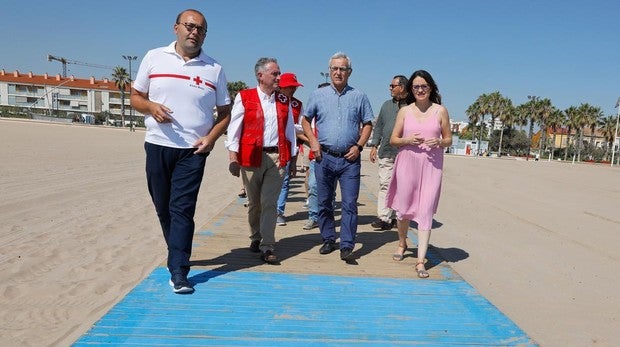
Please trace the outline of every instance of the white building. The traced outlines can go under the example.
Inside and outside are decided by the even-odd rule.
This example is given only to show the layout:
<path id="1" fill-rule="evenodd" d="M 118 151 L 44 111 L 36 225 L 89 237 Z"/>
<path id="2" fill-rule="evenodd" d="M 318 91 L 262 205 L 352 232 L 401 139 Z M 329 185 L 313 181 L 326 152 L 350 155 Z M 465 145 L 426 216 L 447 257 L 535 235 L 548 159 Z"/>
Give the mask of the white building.
<path id="1" fill-rule="evenodd" d="M 486 153 L 489 153 L 489 145 L 488 141 L 480 141 L 479 143 L 477 139 L 473 140 L 461 139 L 457 135 L 453 135 L 452 138 L 453 142 L 452 146 L 448 149 L 449 153 L 461 155 L 474 155 Z"/>
<path id="2" fill-rule="evenodd" d="M 52 114 L 56 111 L 74 112 L 78 114 L 98 114 L 104 111 L 109 111 L 112 115 L 121 116 L 121 92 L 115 85 L 113 81 L 107 79 L 97 80 L 93 77 L 86 79 L 80 79 L 73 76 L 63 77 L 59 74 L 52 76 L 47 74 L 41 75 L 35 75 L 31 72 L 23 74 L 17 71 L 8 74 L 3 68 L 0 72 L 0 106 L 12 106 L 28 108 L 31 114 Z M 129 85 L 125 93 L 125 117 L 128 118 L 130 114 Z M 134 112 L 135 116 L 144 117 L 140 113 Z"/>

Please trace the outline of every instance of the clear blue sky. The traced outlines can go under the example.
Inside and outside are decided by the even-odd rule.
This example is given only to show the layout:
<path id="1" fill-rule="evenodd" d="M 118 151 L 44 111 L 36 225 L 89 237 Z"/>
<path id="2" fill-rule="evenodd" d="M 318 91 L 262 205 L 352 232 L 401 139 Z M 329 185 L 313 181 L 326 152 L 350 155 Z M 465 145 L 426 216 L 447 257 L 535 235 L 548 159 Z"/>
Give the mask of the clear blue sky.
<path id="1" fill-rule="evenodd" d="M 460 0 L 432 1 L 298 1 L 220 0 L 198 1 L 71 1 L 25 0 L 3 2 L 0 24 L 0 68 L 11 71 L 57 74 L 62 72 L 60 62 L 47 62 L 47 54 L 93 64 L 129 67 L 120 55 L 136 55 L 139 59 L 131 65 L 134 76 L 140 60 L 149 49 L 170 44 L 175 38 L 172 28 L 176 15 L 183 9 L 196 8 L 206 15 L 209 31 L 203 48 L 223 65 L 229 81 L 241 80 L 254 87 L 253 67 L 258 57 L 269 56 L 278 58 L 282 71 L 294 71 L 305 87 L 298 90 L 297 95 L 303 102 L 318 84 L 326 80 L 319 73 L 327 70 L 328 60 L 334 52 L 343 51 L 351 57 L 354 70 L 349 83 L 368 94 L 376 115 L 383 101 L 389 98 L 388 85 L 395 74 L 409 75 L 417 69 L 424 69 L 433 74 L 452 119 L 466 120 L 465 110 L 480 94 L 500 91 L 517 105 L 527 101 L 527 94 L 548 98 L 560 109 L 586 102 L 600 107 L 606 116 L 616 114 L 615 104 L 620 94 L 620 2 L 613 0 L 600 1 Z M 69 64 L 67 72 L 81 78 L 110 76 L 111 71 Z"/>

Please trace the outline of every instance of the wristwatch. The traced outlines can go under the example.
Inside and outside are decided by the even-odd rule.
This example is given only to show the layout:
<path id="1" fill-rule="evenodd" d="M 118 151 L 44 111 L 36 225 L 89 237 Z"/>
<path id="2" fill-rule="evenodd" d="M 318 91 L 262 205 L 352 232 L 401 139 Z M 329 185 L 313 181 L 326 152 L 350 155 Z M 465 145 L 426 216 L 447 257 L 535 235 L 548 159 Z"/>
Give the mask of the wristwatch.
<path id="1" fill-rule="evenodd" d="M 364 147 L 362 145 L 356 144 L 357 148 L 358 148 L 359 152 L 362 152 Z"/>

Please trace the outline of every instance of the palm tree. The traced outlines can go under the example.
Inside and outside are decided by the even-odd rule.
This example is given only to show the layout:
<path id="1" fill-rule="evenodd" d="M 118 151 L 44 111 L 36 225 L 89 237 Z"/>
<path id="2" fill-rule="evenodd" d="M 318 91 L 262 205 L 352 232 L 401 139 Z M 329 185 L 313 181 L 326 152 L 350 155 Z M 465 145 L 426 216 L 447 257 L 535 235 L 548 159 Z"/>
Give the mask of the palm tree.
<path id="1" fill-rule="evenodd" d="M 498 150 L 498 157 L 500 157 L 501 153 L 504 129 L 506 125 L 512 126 L 514 115 L 512 101 L 509 99 L 504 97 L 497 91 L 489 95 L 490 106 L 489 110 L 492 117 L 491 124 L 495 124 L 495 119 L 498 118 L 502 124 L 500 130 L 500 138 Z"/>
<path id="2" fill-rule="evenodd" d="M 487 106 L 488 106 L 487 110 L 491 117 L 491 130 L 493 129 L 495 124 L 495 120 L 499 117 L 499 109 L 498 111 L 499 106 L 504 98 L 499 91 L 495 91 L 487 96 Z"/>
<path id="3" fill-rule="evenodd" d="M 581 162 L 581 153 L 583 145 L 583 133 L 586 126 L 592 127 L 593 119 L 596 119 L 600 113 L 600 108 L 594 107 L 587 103 L 583 104 L 583 102 L 577 109 L 577 125 L 579 129 L 579 140 L 577 152 L 577 160 Z"/>
<path id="4" fill-rule="evenodd" d="M 602 119 L 603 119 L 604 115 L 600 108 L 601 107 L 590 106 L 590 108 L 588 114 L 588 120 L 589 124 L 588 125 L 590 129 L 590 142 L 593 146 L 594 144 L 595 132 L 596 128 Z"/>
<path id="5" fill-rule="evenodd" d="M 529 141 L 526 155 L 526 159 L 529 159 L 530 154 L 531 150 L 531 144 L 533 136 L 534 123 L 538 121 L 540 113 L 541 105 L 537 96 L 528 96 L 529 101 L 524 104 L 526 108 L 529 112 L 529 116 L 525 119 L 529 120 L 529 133 L 528 137 Z"/>
<path id="6" fill-rule="evenodd" d="M 514 121 L 514 125 L 519 125 L 520 129 L 520 131 L 523 131 L 523 125 L 527 125 L 531 109 L 529 108 L 527 104 L 520 104 L 515 108 Z"/>
<path id="7" fill-rule="evenodd" d="M 564 151 L 564 162 L 568 157 L 568 146 L 570 142 L 574 148 L 576 143 L 575 138 L 578 134 L 576 132 L 572 137 L 572 142 L 570 136 L 572 130 L 579 128 L 579 112 L 575 106 L 572 106 L 563 111 L 566 116 L 566 124 L 567 128 L 566 133 L 569 138 L 566 142 L 566 151 Z"/>
<path id="8" fill-rule="evenodd" d="M 614 151 L 615 133 L 615 128 L 617 120 L 617 116 L 608 116 L 601 119 L 598 124 L 606 142 L 606 146 L 605 150 L 604 159 L 606 162 L 608 159 L 608 155 L 610 147 Z"/>
<path id="9" fill-rule="evenodd" d="M 467 108 L 465 112 L 468 117 L 470 125 L 471 125 L 472 129 L 472 141 L 475 140 L 475 127 L 476 123 L 480 120 L 481 112 L 480 104 L 478 100 L 477 100 Z"/>
<path id="10" fill-rule="evenodd" d="M 546 98 L 538 101 L 537 104 L 537 111 L 539 112 L 537 118 L 537 123 L 539 124 L 541 131 L 541 135 L 539 139 L 539 154 L 546 149 L 547 145 L 546 136 L 547 138 L 548 119 L 553 109 L 550 99 Z M 542 148 L 544 144 L 545 148 Z"/>
<path id="11" fill-rule="evenodd" d="M 485 126 L 484 119 L 486 114 L 490 114 L 492 99 L 491 101 L 490 95 L 484 94 L 483 94 L 478 98 L 480 106 L 480 111 L 482 118 L 481 117 L 480 134 L 480 138 L 478 144 L 478 153 L 476 154 L 480 155 L 481 153 L 480 152 L 481 144 L 484 138 L 483 131 L 485 130 Z"/>
<path id="12" fill-rule="evenodd" d="M 122 126 L 126 125 L 125 124 L 124 113 L 125 115 L 125 93 L 126 87 L 129 83 L 130 77 L 124 67 L 116 66 L 113 71 L 112 75 L 112 79 L 114 82 L 116 87 L 120 90 L 121 94 L 121 118 Z"/>
<path id="13" fill-rule="evenodd" d="M 551 148 L 549 159 L 552 160 L 554 156 L 556 140 L 557 128 L 562 126 L 565 119 L 564 113 L 560 110 L 554 107 L 553 106 L 552 110 L 547 119 L 547 126 L 551 128 L 553 132 L 552 145 L 552 150 Z"/>

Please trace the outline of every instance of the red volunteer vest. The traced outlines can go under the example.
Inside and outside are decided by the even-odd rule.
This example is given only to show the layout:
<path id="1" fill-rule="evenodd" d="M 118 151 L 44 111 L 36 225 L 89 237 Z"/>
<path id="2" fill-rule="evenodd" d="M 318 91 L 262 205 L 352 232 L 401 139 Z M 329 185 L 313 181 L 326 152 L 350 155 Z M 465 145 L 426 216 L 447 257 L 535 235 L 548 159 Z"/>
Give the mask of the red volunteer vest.
<path id="1" fill-rule="evenodd" d="M 292 109 L 293 117 L 295 124 L 298 124 L 299 122 L 299 116 L 301 112 L 302 102 L 297 99 L 293 97 L 292 96 L 290 104 Z"/>
<path id="2" fill-rule="evenodd" d="M 264 115 L 258 94 L 257 88 L 239 91 L 245 111 L 240 139 L 238 156 L 240 165 L 244 167 L 259 167 L 262 162 L 263 136 L 264 130 Z M 291 142 L 286 138 L 285 131 L 288 121 L 289 103 L 288 97 L 276 91 L 275 98 L 278 132 L 279 167 L 284 167 L 291 158 Z"/>

